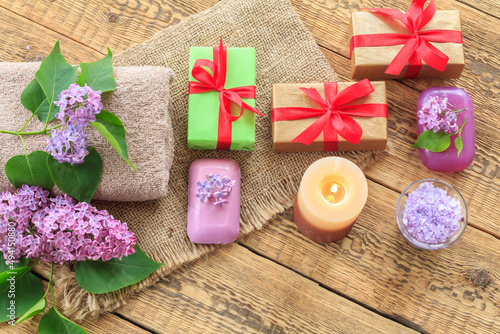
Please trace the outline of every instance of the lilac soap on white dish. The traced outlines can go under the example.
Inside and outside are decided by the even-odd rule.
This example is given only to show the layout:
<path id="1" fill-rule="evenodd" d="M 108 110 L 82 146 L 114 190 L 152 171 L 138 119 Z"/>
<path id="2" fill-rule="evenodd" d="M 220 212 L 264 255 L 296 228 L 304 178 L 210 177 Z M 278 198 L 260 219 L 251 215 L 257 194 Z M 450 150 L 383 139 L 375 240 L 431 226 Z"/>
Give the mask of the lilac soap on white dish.
<path id="1" fill-rule="evenodd" d="M 227 244 L 235 241 L 239 234 L 241 175 L 240 168 L 234 160 L 228 159 L 199 159 L 192 163 L 189 170 L 187 224 L 187 233 L 192 242 L 204 244 Z"/>

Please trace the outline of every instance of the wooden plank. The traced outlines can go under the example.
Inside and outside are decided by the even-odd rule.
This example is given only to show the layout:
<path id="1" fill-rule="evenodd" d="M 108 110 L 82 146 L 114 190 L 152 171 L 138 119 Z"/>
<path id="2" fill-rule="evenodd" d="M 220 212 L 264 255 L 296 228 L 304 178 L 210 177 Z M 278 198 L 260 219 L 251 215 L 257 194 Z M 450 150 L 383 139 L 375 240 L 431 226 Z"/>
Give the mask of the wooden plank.
<path id="1" fill-rule="evenodd" d="M 407 130 L 407 124 L 414 124 L 412 113 L 413 104 L 400 104 L 400 101 L 407 102 L 407 93 L 404 92 L 405 87 L 395 86 L 389 89 L 393 91 L 393 96 L 400 100 L 391 102 L 394 110 L 405 112 L 405 108 L 400 107 L 406 105 L 410 113 L 406 112 L 408 117 L 401 118 L 399 122 L 393 119 L 391 130 L 397 136 L 399 136 L 404 141 L 394 146 L 398 149 L 394 162 L 392 159 L 387 159 L 387 168 L 382 169 L 376 168 L 372 170 L 383 172 L 377 180 L 394 189 L 403 190 L 400 188 L 421 176 L 417 172 L 421 166 L 418 159 L 415 159 L 415 151 L 406 150 L 404 149 L 409 143 L 414 141 L 415 131 L 411 129 Z M 491 128 L 487 127 L 483 137 L 478 135 L 478 142 L 482 141 L 485 145 L 485 150 L 478 150 L 484 155 L 479 154 L 472 168 L 480 172 L 486 179 L 486 186 L 479 187 L 487 190 L 489 186 L 493 186 L 493 190 L 498 190 L 498 168 L 494 167 L 498 165 L 498 159 L 495 155 L 497 145 L 495 140 L 487 141 L 483 138 L 498 138 L 498 135 L 495 135 L 495 128 L 491 132 Z M 62 15 L 53 14 L 52 16 L 46 13 L 53 11 L 56 13 L 61 13 L 65 1 L 60 1 L 48 4 L 35 1 L 25 3 L 15 2 L 7 3 L 8 10 L 18 10 L 23 15 L 42 20 L 48 24 L 53 24 L 57 23 L 57 18 Z M 484 204 L 492 203 L 491 200 L 484 201 L 485 197 L 496 197 L 495 193 L 490 191 L 485 191 L 482 196 L 476 196 L 472 198 L 479 204 L 478 206 L 484 214 L 480 219 L 476 219 L 482 223 L 478 227 L 488 230 L 498 236 L 498 225 L 489 219 L 481 219 L 484 217 L 490 217 L 491 213 L 499 214 L 493 210 L 483 210 Z M 21 30 L 36 31 L 36 38 L 47 42 L 43 48 L 46 52 L 42 56 L 46 55 L 52 46 L 51 40 L 53 40 L 57 37 L 50 36 L 46 39 L 45 35 L 53 31 L 46 29 L 42 30 L 43 34 L 39 34 L 40 27 L 37 24 L 21 19 Z M 409 160 L 413 163 L 412 169 L 413 173 L 407 173 L 402 169 L 396 169 L 407 177 L 389 177 L 394 170 L 391 166 L 396 161 L 400 162 L 405 161 L 408 156 L 413 158 Z M 337 69 L 343 80 L 349 80 L 349 76 L 344 74 L 348 67 L 348 63 L 346 60 L 331 54 L 330 59 L 334 68 Z M 154 18 L 153 14 L 154 10 L 144 10 L 136 10 L 142 6 L 135 6 L 136 11 L 134 13 L 132 8 L 128 8 L 132 5 L 128 4 L 124 7 L 115 8 L 112 10 L 131 11 L 136 15 L 140 15 L 150 19 Z M 296 4 L 298 10 L 303 14 L 303 8 L 321 5 L 321 9 L 329 9 L 330 1 L 323 4 L 312 2 L 310 4 L 304 3 Z M 73 6 L 69 6 L 66 8 L 75 8 L 75 13 L 71 14 L 74 16 L 83 15 L 84 11 L 78 6 L 86 6 L 82 3 L 78 3 Z M 77 35 L 76 27 L 68 23 L 63 26 L 67 34 Z M 76 49 L 78 54 L 69 56 L 76 62 L 81 59 L 81 55 L 80 48 L 76 46 L 69 48 L 70 52 Z M 482 99 L 473 96 L 475 104 L 479 104 L 478 110 L 482 110 L 488 106 L 481 104 L 487 99 Z M 476 180 L 471 180 L 468 184 L 468 192 L 472 194 L 476 188 Z M 8 16 L 6 22 L 13 22 L 15 18 L 11 12 L 5 10 L 0 12 Z M 95 1 L 88 3 L 86 8 L 92 8 L 87 12 L 95 12 L 98 5 Z M 456 174 L 443 174 L 445 179 L 449 181 L 454 181 Z M 317 24 L 319 28 L 323 28 L 326 23 L 322 23 L 321 16 L 318 16 Z M 416 94 L 410 93 L 412 97 L 410 100 L 416 102 Z M 476 113 L 476 117 L 480 120 L 484 113 Z M 398 182 L 398 184 L 387 183 L 384 179 L 392 181 L 393 180 Z M 343 7 L 339 7 L 331 9 L 336 13 Z M 7 31 L 9 37 L 15 34 L 11 31 Z M 430 172 L 426 171 L 428 176 L 436 176 Z M 308 15 L 302 15 L 304 20 L 307 21 Z M 23 48 L 18 46 L 11 48 L 19 50 Z M 82 18 L 78 20 L 74 18 L 74 21 L 86 21 Z M 323 31 L 315 32 L 320 36 L 325 35 L 319 33 Z M 306 13 L 314 13 L 314 10 L 304 12 Z M 475 203 L 469 203 L 472 209 Z M 28 52 L 35 52 L 34 48 Z M 91 57 L 96 58 L 100 56 L 95 55 Z M 13 38 L 9 38 L 8 41 L 13 41 Z M 481 126 L 479 129 L 486 129 Z M 48 7 L 43 10 L 43 6 Z M 26 58 L 26 54 L 21 56 Z M 402 100 L 401 96 L 406 96 Z M 310 28 L 314 31 L 315 27 Z M 46 16 L 51 19 L 45 19 Z M 61 24 L 66 22 L 58 22 Z M 64 51 L 64 43 L 62 43 Z M 401 159 L 398 157 L 406 157 Z M 166 10 L 162 9 L 163 13 Z M 13 24 L 8 25 L 13 27 Z M 497 119 L 494 116 L 493 120 Z M 348 7 L 346 9 L 353 9 Z M 57 28 L 55 25 L 53 28 Z M 328 29 L 324 31 L 330 31 Z M 15 53 L 13 53 L 15 59 Z"/>
<path id="2" fill-rule="evenodd" d="M 69 319 L 76 323 L 89 333 L 96 334 L 119 333 L 136 334 L 151 333 L 135 325 L 130 322 L 110 313 L 106 313 L 97 319 L 89 319 L 78 323 L 69 317 Z M 38 324 L 43 315 L 44 314 L 40 314 L 32 318 L 12 327 L 7 323 L 0 324 L 0 332 L 5 333 L 10 329 L 10 333 L 16 333 L 21 334 L 26 333 L 38 333 Z M 47 300 L 48 304 L 46 310 L 50 309 L 53 304 L 49 293 Z M 44 289 L 47 289 L 48 283 L 47 281 L 42 281 Z"/>
<path id="3" fill-rule="evenodd" d="M 421 91 L 433 86 L 457 86 L 465 89 L 472 97 L 476 109 L 481 111 L 477 114 L 477 118 L 498 127 L 500 123 L 497 113 L 497 109 L 500 102 L 500 41 L 497 36 L 498 19 L 453 0 L 440 0 L 438 4 L 438 10 L 457 9 L 461 12 L 465 51 L 466 67 L 460 79 L 452 80 L 404 80 L 405 84 Z M 320 45 L 347 58 L 349 57 L 349 45 L 347 28 L 350 21 L 351 11 L 359 10 L 359 2 L 350 2 L 331 0 L 310 0 L 306 1 L 292 0 L 292 3 L 306 26 Z M 403 10 L 409 10 L 409 0 L 392 0 L 383 2 L 371 0 L 363 2 L 362 7 L 367 8 L 383 6 Z M 336 72 L 341 68 L 335 67 Z"/>
<path id="4" fill-rule="evenodd" d="M 463 4 L 476 9 L 488 15 L 495 17 L 496 19 L 500 19 L 500 2 L 498 1 L 473 0 L 455 0 Z"/>
<path id="5" fill-rule="evenodd" d="M 189 5 L 165 4 L 150 6 L 140 1 L 123 5 L 113 2 L 103 4 L 96 0 L 85 3 L 66 0 L 49 3 L 37 1 L 22 2 L 9 0 L 3 6 L 29 19 L 44 25 L 76 40 L 104 52 L 107 44 L 115 53 L 119 53 L 131 45 L 145 41 L 162 28 L 180 21 L 190 14 L 209 8 L 217 1 L 192 1 Z M 466 50 L 467 68 L 461 79 L 453 81 L 447 80 L 406 80 L 405 83 L 421 91 L 431 86 L 449 85 L 453 84 L 466 89 L 472 96 L 477 109 L 482 111 L 478 117 L 495 125 L 499 124 L 494 112 L 500 99 L 500 43 L 496 37 L 497 20 L 468 6 L 450 0 L 440 1 L 440 9 L 457 8 L 461 10 Z M 350 19 L 350 11 L 359 9 L 356 3 L 343 3 L 339 6 L 338 1 L 316 1 L 303 2 L 292 1 L 301 18 L 320 44 L 348 58 L 347 26 Z M 393 0 L 383 6 L 406 9 L 407 1 Z M 363 5 L 367 7 L 381 5 L 370 1 Z"/>
<path id="6" fill-rule="evenodd" d="M 96 0 L 85 3 L 66 0 L 49 3 L 37 1 L 22 2 L 9 0 L 3 6 L 29 19 L 44 25 L 76 40 L 104 52 L 107 44 L 115 53 L 119 53 L 131 45 L 145 41 L 160 29 L 184 19 L 187 15 L 207 9 L 217 1 L 191 1 L 189 5 L 165 3 L 150 6 L 140 1 L 132 3 L 127 2 L 123 5 L 113 1 L 104 4 Z M 440 3 L 440 9 L 458 8 L 462 12 L 466 49 L 467 69 L 461 79 L 455 81 L 445 80 L 426 80 L 406 81 L 404 83 L 421 91 L 431 86 L 455 84 L 466 89 L 472 96 L 477 109 L 484 111 L 477 117 L 487 119 L 492 124 L 498 124 L 494 109 L 500 100 L 500 68 L 499 63 L 500 43 L 495 37 L 497 20 L 468 6 L 458 4 L 452 0 L 445 0 Z M 348 56 L 347 26 L 350 19 L 350 11 L 359 9 L 357 3 L 343 3 L 339 6 L 338 1 L 319 1 L 292 1 L 301 18 L 320 44 L 337 53 Z M 408 5 L 406 1 L 393 0 L 383 6 L 405 9 Z M 380 4 L 368 2 L 364 6 L 380 6 Z"/>
<path id="7" fill-rule="evenodd" d="M 382 332 L 405 333 L 414 331 L 376 314 L 319 286 L 315 283 L 283 267 L 261 257 L 236 244 L 231 244 L 196 262 L 177 271 L 168 277 L 166 282 L 162 282 L 132 298 L 116 312 L 124 317 L 140 322 L 152 330 L 160 332 L 181 333 L 331 333 L 337 332 L 354 333 L 378 333 Z"/>
<path id="8" fill-rule="evenodd" d="M 2 36 L 2 42 L 0 48 L 0 61 L 9 62 L 21 62 L 25 61 L 30 62 L 43 60 L 49 54 L 57 40 L 60 39 L 61 52 L 69 62 L 74 63 L 93 61 L 103 57 L 104 55 L 81 44 L 54 31 L 34 23 L 11 12 L 5 9 L 0 6 L 0 36 Z M 30 49 L 27 50 L 28 45 Z"/>
<path id="9" fill-rule="evenodd" d="M 498 262 L 498 244 L 492 251 L 478 242 L 491 242 L 491 237 L 469 227 L 463 239 L 449 249 L 432 253 L 413 250 L 403 241 L 392 218 L 396 195 L 385 196 L 389 190 L 370 184 L 371 193 L 390 201 L 382 205 L 370 197 L 368 215 L 364 212 L 353 232 L 338 245 L 312 245 L 298 233 L 293 223 L 275 221 L 262 232 L 256 232 L 245 241 L 247 246 L 322 283 L 333 289 L 418 330 L 462 332 L 489 329 L 498 332 L 498 324 L 491 325 L 491 318 L 500 314 L 492 301 L 497 300 Z M 141 300 L 134 310 L 121 313 L 124 318 L 133 313 L 134 321 L 149 326 L 152 317 L 163 317 L 162 321 L 152 324 L 157 331 L 223 331 L 260 327 L 264 331 L 282 332 L 285 324 L 294 323 L 297 311 L 287 318 L 280 313 L 281 304 L 273 299 L 278 298 L 303 304 L 301 299 L 290 299 L 272 286 L 267 286 L 267 272 L 274 273 L 277 265 L 263 259 L 249 271 L 260 280 L 248 278 L 244 273 L 235 273 L 235 265 L 242 266 L 237 260 L 228 261 L 218 253 L 205 260 L 198 261 L 195 267 L 188 267 L 166 285 L 160 284 L 134 298 Z M 467 194 L 475 195 L 471 204 L 471 223 L 492 232 L 499 229 L 494 218 L 499 216 L 493 200 L 498 192 L 498 148 L 485 138 L 498 138 L 498 128 L 495 124 L 499 82 L 495 60 L 498 54 L 495 27 L 498 22 L 493 20 L 480 21 L 482 17 L 469 8 L 468 22 L 477 20 L 473 34 L 480 34 L 483 23 L 489 26 L 477 43 L 472 39 L 466 40 L 466 49 L 469 53 L 468 66 L 463 78 L 457 81 L 409 81 L 404 83 L 422 91 L 430 85 L 467 84 L 466 89 L 471 89 L 476 109 L 481 111 L 481 129 L 488 124 L 477 140 L 481 150 L 472 167 L 463 173 L 437 175 L 460 188 L 463 182 Z M 6 7 L 17 13 L 19 8 L 27 11 L 20 13 L 34 22 L 16 21 L 29 28 L 32 45 L 40 39 L 51 41 L 38 50 L 50 51 L 58 31 L 74 40 L 90 45 L 103 53 L 106 37 L 115 54 L 130 43 L 141 42 L 152 35 L 155 23 L 146 29 L 137 21 L 128 26 L 111 28 L 107 23 L 98 23 L 95 9 L 71 14 L 73 18 L 63 21 L 51 11 L 65 1 L 56 2 L 36 1 L 15 2 L 16 7 Z M 436 173 L 422 169 L 417 156 L 407 148 L 415 138 L 414 116 L 412 112 L 418 93 L 396 83 L 392 83 L 391 141 L 394 145 L 367 174 L 371 178 L 394 189 L 402 190 L 409 182 L 428 175 L 436 177 Z M 316 39 L 332 49 L 337 45 L 345 48 L 347 42 L 338 39 L 351 9 L 356 9 L 354 2 L 325 1 L 292 1 L 308 26 L 317 24 Z M 103 6 L 111 6 L 107 15 L 117 27 L 123 10 L 136 20 L 138 16 L 154 17 L 155 9 L 145 9 L 151 2 L 139 1 L 119 3 L 109 0 Z M 1 47 L 0 60 L 11 56 L 22 62 L 24 56 L 21 51 L 26 47 L 11 42 Z M 337 71 L 342 73 L 346 58 L 345 49 L 331 61 Z M 231 283 L 235 277 L 240 277 L 235 281 L 253 290 L 250 298 L 244 289 L 235 290 Z M 309 328 L 324 319 L 336 319 L 322 312 L 317 318 L 310 318 Z M 206 2 L 199 0 L 184 4 L 175 4 L 174 8 L 191 5 L 196 8 Z M 318 5 L 331 7 L 315 18 L 314 7 Z M 69 12 L 84 5 L 72 3 L 59 7 Z M 257 313 L 252 303 L 257 298 L 272 299 L 271 305 L 259 300 Z M 11 29 L 6 36 L 10 40 L 24 41 Z M 89 34 L 79 29 L 78 16 L 84 22 L 80 24 L 95 31 Z M 46 17 L 50 17 L 42 25 L 57 23 L 44 30 L 36 22 Z M 439 9 L 450 9 L 450 1 L 438 5 Z M 290 271 L 283 269 L 278 278 L 290 276 Z M 398 1 L 399 8 L 407 8 L 407 1 Z M 308 282 L 306 291 L 313 282 L 301 277 L 299 282 Z M 377 228 L 388 232 L 386 236 L 372 230 Z M 474 310 L 469 314 L 463 312 L 466 306 Z M 74 50 L 84 47 L 76 41 Z M 479 187 L 474 187 L 477 177 L 481 180 Z M 98 29 L 104 29 L 110 37 L 100 33 Z M 480 317 L 474 312 L 484 307 Z M 241 257 L 246 264 L 250 256 Z M 464 330 L 456 328 L 466 322 Z M 488 250 L 493 254 L 488 262 Z M 305 305 L 314 305 L 313 301 L 307 301 Z M 455 311 L 455 303 L 462 306 Z M 339 259 L 344 262 L 330 264 Z M 459 246 L 466 239 L 466 245 Z"/>
<path id="10" fill-rule="evenodd" d="M 411 99 L 407 100 L 407 94 L 404 86 L 399 86 L 389 85 L 389 93 L 396 98 L 395 101 L 390 99 L 392 110 L 396 110 L 398 114 L 391 113 L 398 117 L 398 121 L 391 117 L 391 131 L 403 141 L 400 143 L 396 142 L 395 160 L 391 159 L 386 159 L 386 164 L 380 169 L 378 164 L 372 170 L 379 175 L 368 175 L 377 181 L 394 189 L 402 190 L 405 186 L 418 178 L 424 177 L 420 170 L 426 171 L 425 177 L 437 177 L 434 173 L 422 169 L 418 158 L 415 154 L 416 150 L 405 150 L 414 140 L 415 136 L 415 128 L 408 129 L 408 124 L 414 124 L 414 118 L 412 111 L 414 104 L 406 102 L 411 101 L 416 103 L 416 93 L 410 93 Z M 75 38 L 83 33 L 84 29 L 78 26 L 75 22 L 80 22 L 82 27 L 88 27 L 93 17 L 89 17 L 88 13 L 99 11 L 99 4 L 93 0 L 86 5 L 82 3 L 78 3 L 73 6 L 69 6 L 62 1 L 49 4 L 36 1 L 22 4 L 18 2 L 10 2 L 6 7 L 32 19 L 37 19 L 55 29 L 59 25 L 63 24 L 65 34 L 71 35 Z M 484 150 L 477 149 L 479 153 L 473 166 L 471 167 L 478 171 L 480 177 L 484 177 L 484 182 L 480 182 L 480 189 L 487 189 L 492 185 L 494 190 L 500 189 L 497 175 L 498 169 L 494 169 L 498 162 L 498 158 L 495 154 L 495 141 L 487 142 L 483 139 L 484 144 L 486 145 Z M 480 194 L 472 197 L 472 202 L 468 203 L 471 210 L 471 217 L 475 213 L 474 208 L 475 204 L 481 214 L 472 223 L 479 222 L 478 227 L 487 230 L 496 235 L 500 235 L 499 231 L 500 227 L 495 222 L 490 219 L 492 212 L 498 216 L 497 208 L 491 198 L 495 198 L 495 193 L 490 191 L 485 191 Z M 325 25 L 336 27 L 331 21 L 323 22 L 322 15 L 317 15 L 318 20 L 311 21 L 310 15 L 314 14 L 316 10 L 310 10 L 304 11 L 304 8 L 321 5 L 319 13 L 325 12 L 325 8 L 329 9 L 330 2 L 323 3 L 295 4 L 304 21 L 311 23 L 312 22 L 316 25 L 309 28 L 319 36 L 322 36 L 332 30 L 325 28 Z M 113 2 L 114 6 L 112 10 L 123 11 L 132 15 L 138 15 L 145 22 L 154 18 L 153 13 L 156 11 L 148 9 L 136 10 L 142 6 L 135 6 L 135 12 L 129 3 L 126 7 L 119 7 Z M 343 80 L 350 81 L 349 75 L 343 75 L 348 68 L 348 61 L 344 58 L 331 54 L 329 58 L 333 66 L 340 74 Z M 407 173 L 403 168 L 396 171 L 392 167 L 396 161 L 399 163 L 404 162 L 409 155 L 411 157 L 410 161 L 411 165 L 407 167 L 413 172 Z M 488 109 L 488 99 L 483 99 L 479 96 L 473 96 L 477 110 Z M 57 13 L 62 13 L 63 8 L 71 8 L 69 16 L 74 18 L 65 22 L 58 22 L 58 17 Z M 477 187 L 475 179 L 465 181 L 467 193 L 474 194 Z M 443 174 L 438 176 L 458 186 L 454 181 L 457 179 L 455 174 Z M 498 138 L 495 131 L 486 131 L 485 136 L 481 138 L 478 130 L 478 142 L 483 138 Z M 110 33 L 117 33 L 110 30 L 106 23 L 100 26 L 105 32 L 107 37 Z M 143 36 L 138 36 L 131 33 L 129 43 L 137 42 L 136 38 L 146 38 Z M 476 113 L 476 117 L 480 120 L 490 119 L 482 116 L 485 113 Z M 339 6 L 332 12 L 338 15 L 343 7 Z M 401 177 L 390 177 L 395 172 L 399 172 Z M 405 113 L 405 117 L 399 118 L 399 112 Z M 103 40 L 101 40 L 101 44 L 95 43 L 101 47 L 104 47 Z M 115 45 L 117 48 L 121 47 L 118 40 Z M 336 45 L 342 45 L 342 41 L 336 41 Z M 132 28 L 125 25 L 123 29 L 127 30 Z M 342 23 L 347 24 L 349 17 Z M 166 24 L 174 22 L 164 20 Z M 482 131 L 485 127 L 476 127 Z M 87 6 L 87 13 L 82 6 Z M 49 44 L 45 49 L 50 49 L 51 44 Z M 99 41 L 98 33 L 95 42 Z M 135 26 L 134 31 L 140 29 Z M 38 29 L 38 27 L 32 28 L 32 30 Z M 189 10 L 195 11 L 194 7 Z M 200 10 L 204 8 L 195 7 Z M 492 150 L 487 149 L 489 145 Z M 43 10 L 43 6 L 48 7 Z M 341 52 L 346 52 L 342 48 Z M 331 61 L 333 57 L 336 61 Z M 119 36 L 128 34 L 124 33 Z M 162 12 L 166 12 L 164 8 Z M 486 206 L 487 210 L 483 210 Z M 84 41 L 84 34 L 82 38 Z M 347 47 L 345 44 L 343 48 Z M 399 157 L 406 157 L 402 159 Z"/>
<path id="11" fill-rule="evenodd" d="M 106 46 L 110 47 L 113 52 L 120 53 L 132 45 L 144 42 L 149 39 L 157 32 L 162 29 L 177 23 L 185 19 L 189 16 L 207 9 L 216 4 L 217 0 L 189 1 L 147 1 L 143 0 L 127 1 L 115 1 L 111 0 L 101 1 L 96 0 L 84 1 L 62 0 L 49 2 L 37 0 L 31 1 L 5 0 L 0 5 L 9 10 L 16 13 L 33 22 L 58 32 L 65 36 L 96 50 L 102 53 L 106 53 Z"/>
<path id="12" fill-rule="evenodd" d="M 469 168 L 461 172 L 455 173 L 438 173 L 429 170 L 422 165 L 417 150 L 411 148 L 416 139 L 416 103 L 420 92 L 411 89 L 396 81 L 386 81 L 389 107 L 389 137 L 388 148 L 378 161 L 364 172 L 368 178 L 400 192 L 408 185 L 414 181 L 424 178 L 438 178 L 448 182 L 457 187 L 466 200 L 469 211 L 469 223 L 500 238 L 500 226 L 493 217 L 500 217 L 500 208 L 497 204 L 500 191 L 500 141 L 498 128 L 481 120 L 476 120 L 476 154 L 475 159 Z M 348 64 L 349 60 L 344 57 L 329 51 L 323 48 L 323 52 L 334 68 L 338 69 L 338 73 L 342 81 L 349 80 L 350 72 Z M 404 168 L 395 168 L 395 166 L 404 166 Z"/>
<path id="13" fill-rule="evenodd" d="M 239 239 L 240 243 L 253 251 L 318 282 L 331 289 L 416 330 L 431 333 L 500 333 L 499 281 L 500 277 L 500 240 L 469 226 L 460 240 L 448 248 L 437 251 L 427 251 L 414 248 L 405 241 L 397 226 L 393 212 L 399 194 L 369 180 L 369 196 L 367 204 L 350 233 L 344 238 L 336 243 L 326 245 L 314 243 L 301 235 L 292 220 L 291 210 L 269 223 L 264 229 Z"/>

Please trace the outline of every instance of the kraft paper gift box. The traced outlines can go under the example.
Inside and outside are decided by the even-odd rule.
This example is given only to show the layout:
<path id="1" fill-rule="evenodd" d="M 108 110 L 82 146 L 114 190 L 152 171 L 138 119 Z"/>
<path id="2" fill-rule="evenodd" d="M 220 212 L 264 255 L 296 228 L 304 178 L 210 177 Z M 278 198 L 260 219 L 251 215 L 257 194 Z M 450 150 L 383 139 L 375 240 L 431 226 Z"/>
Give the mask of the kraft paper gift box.
<path id="1" fill-rule="evenodd" d="M 356 98 L 345 105 L 344 111 L 349 111 L 350 106 L 355 106 L 352 113 L 363 112 L 369 104 L 375 107 L 374 117 L 365 117 L 349 115 L 343 117 L 348 117 L 355 121 L 362 128 L 362 134 L 357 144 L 348 141 L 340 135 L 335 136 L 338 143 L 334 143 L 335 148 L 325 144 L 323 132 L 308 145 L 300 142 L 292 142 L 295 138 L 313 125 L 321 116 L 299 119 L 291 119 L 298 118 L 293 116 L 286 110 L 293 109 L 303 110 L 304 108 L 321 109 L 319 105 L 299 88 L 316 89 L 322 99 L 325 99 L 325 83 L 279 84 L 273 85 L 272 94 L 272 113 L 271 118 L 274 149 L 277 152 L 323 151 L 380 150 L 384 150 L 388 139 L 388 126 L 386 92 L 385 82 L 371 82 L 374 91 L 365 96 Z M 338 96 L 345 89 L 356 84 L 366 84 L 367 80 L 360 82 L 338 82 Z"/>
<path id="2" fill-rule="evenodd" d="M 351 52 L 351 75 L 353 79 L 361 79 L 365 78 L 374 79 L 429 78 L 459 78 L 465 65 L 464 53 L 462 41 L 460 14 L 458 10 L 449 10 L 445 11 L 436 11 L 426 26 L 414 28 L 418 31 L 420 42 L 426 47 L 430 44 L 426 52 L 418 52 L 414 54 L 413 65 L 409 66 L 408 60 L 400 64 L 405 64 L 399 74 L 395 73 L 391 74 L 385 73 L 391 63 L 402 49 L 404 44 L 408 42 L 416 31 L 412 31 L 399 20 L 389 15 L 375 12 L 353 12 L 349 29 L 349 37 Z M 400 43 L 395 45 L 385 42 L 385 38 L 393 39 L 390 34 L 404 34 Z M 430 51 L 434 59 L 420 59 L 428 56 L 420 57 L 429 50 L 433 50 L 434 46 L 439 52 Z M 411 11 L 402 15 L 418 17 L 421 13 Z M 435 56 L 441 52 L 446 56 L 450 58 L 446 61 Z M 428 64 L 436 62 L 440 63 L 434 67 L 441 67 L 442 71 L 432 67 Z M 421 40 L 425 38 L 428 42 Z M 411 40 L 410 44 L 416 42 Z"/>
<path id="3" fill-rule="evenodd" d="M 234 121 L 225 123 L 225 130 L 221 129 L 221 117 L 225 117 L 220 110 L 220 92 L 216 89 L 208 90 L 203 92 L 193 93 L 190 86 L 190 91 L 188 103 L 188 131 L 187 135 L 188 149 L 224 149 L 252 151 L 255 144 L 255 114 L 251 110 L 245 109 L 241 117 Z M 255 73 L 256 55 L 255 48 L 243 48 L 223 47 L 228 52 L 225 58 L 226 66 L 225 81 L 223 85 L 224 89 L 235 90 L 241 96 L 241 101 L 251 107 L 255 107 Z M 189 82 L 199 82 L 193 76 L 192 70 L 197 60 L 202 59 L 217 62 L 214 58 L 214 49 L 220 49 L 222 42 L 219 47 L 191 47 L 189 59 Z M 227 108 L 233 117 L 240 115 L 240 108 L 236 103 L 226 100 Z M 248 91 L 242 93 L 237 89 L 253 87 L 253 99 L 244 96 L 252 96 Z M 221 131 L 225 131 L 226 143 L 221 143 Z M 213 70 L 208 70 L 208 74 L 214 76 Z M 221 67 L 217 63 L 215 67 Z M 213 80 L 208 77 L 207 81 Z"/>

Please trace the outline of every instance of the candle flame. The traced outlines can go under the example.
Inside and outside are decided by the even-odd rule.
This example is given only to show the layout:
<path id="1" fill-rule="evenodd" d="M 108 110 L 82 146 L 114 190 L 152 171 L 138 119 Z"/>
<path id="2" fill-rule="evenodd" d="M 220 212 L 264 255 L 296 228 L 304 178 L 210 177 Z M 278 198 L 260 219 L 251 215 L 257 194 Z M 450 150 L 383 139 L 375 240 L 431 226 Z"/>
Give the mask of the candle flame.
<path id="1" fill-rule="evenodd" d="M 336 182 L 328 182 L 323 185 L 322 191 L 322 195 L 329 203 L 334 204 L 341 202 L 344 198 L 345 194 L 345 191 L 344 187 L 340 184 Z"/>

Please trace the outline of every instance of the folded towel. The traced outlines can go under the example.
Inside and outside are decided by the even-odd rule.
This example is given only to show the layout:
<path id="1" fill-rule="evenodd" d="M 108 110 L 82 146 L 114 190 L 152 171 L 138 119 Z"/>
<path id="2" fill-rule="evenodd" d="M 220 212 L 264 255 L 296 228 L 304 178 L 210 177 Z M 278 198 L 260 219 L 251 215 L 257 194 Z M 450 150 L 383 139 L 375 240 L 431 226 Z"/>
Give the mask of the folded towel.
<path id="1" fill-rule="evenodd" d="M 115 150 L 93 127 L 89 126 L 89 143 L 100 153 L 103 160 L 103 166 L 101 182 L 95 194 L 94 199 L 118 201 L 141 201 L 161 198 L 167 194 L 169 171 L 173 161 L 173 134 L 169 110 L 170 105 L 169 84 L 173 74 L 172 70 L 164 67 L 145 66 L 143 67 L 115 67 L 116 91 L 103 94 L 102 101 L 105 109 L 117 115 L 125 126 L 129 158 L 138 170 L 134 171 L 119 155 Z M 20 104 L 20 94 L 33 78 L 41 63 L 0 63 L 0 130 L 18 131 L 32 114 Z M 8 134 L 0 134 L 0 191 L 14 190 L 3 171 L 6 163 L 12 156 L 25 154 L 19 137 Z M 47 136 L 43 135 L 24 136 L 28 153 L 37 150 L 45 150 Z M 35 117 L 24 131 L 35 131 L 43 129 L 43 124 Z M 53 120 L 54 126 L 60 120 Z"/>

